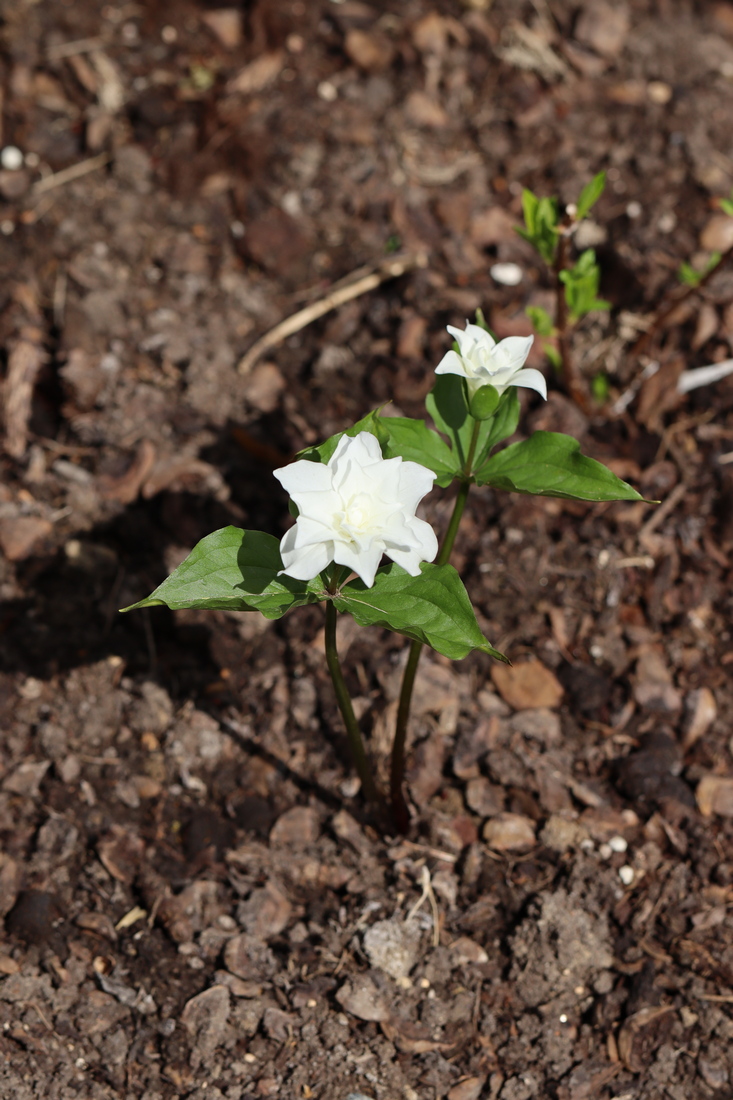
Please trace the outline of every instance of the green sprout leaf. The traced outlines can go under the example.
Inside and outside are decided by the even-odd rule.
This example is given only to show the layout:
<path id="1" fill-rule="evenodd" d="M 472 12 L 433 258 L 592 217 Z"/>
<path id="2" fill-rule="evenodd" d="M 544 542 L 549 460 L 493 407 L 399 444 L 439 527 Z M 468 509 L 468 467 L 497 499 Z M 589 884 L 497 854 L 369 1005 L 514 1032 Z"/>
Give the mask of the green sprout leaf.
<path id="1" fill-rule="evenodd" d="M 456 570 L 448 565 L 423 564 L 421 574 L 414 578 L 396 564 L 392 563 L 378 570 L 373 587 L 368 589 L 361 580 L 354 580 L 343 586 L 333 601 L 338 611 L 349 612 L 360 625 L 374 625 L 387 628 L 429 646 L 450 659 L 462 659 L 476 648 L 508 664 L 506 657 L 491 646 L 480 630 L 467 592 Z"/>
<path id="2" fill-rule="evenodd" d="M 525 189 L 522 194 L 522 206 L 526 228 L 517 227 L 516 232 L 534 246 L 548 265 L 553 264 L 558 238 L 559 212 L 556 200 L 548 198 L 539 199 L 530 191 Z"/>
<path id="3" fill-rule="evenodd" d="M 719 263 L 721 259 L 721 252 L 713 252 L 707 260 L 704 267 L 699 271 L 686 262 L 682 262 L 678 270 L 678 277 L 681 283 L 694 288 L 698 287 L 702 281 Z"/>
<path id="4" fill-rule="evenodd" d="M 562 368 L 562 357 L 560 352 L 556 346 L 548 342 L 543 342 L 542 347 L 551 365 L 556 371 L 560 371 Z"/>
<path id="5" fill-rule="evenodd" d="M 214 532 L 200 541 L 184 561 L 150 596 L 128 607 L 124 611 L 163 605 L 175 610 L 186 608 L 205 609 L 258 610 L 268 619 L 277 619 L 291 608 L 324 598 L 323 583 L 317 578 L 307 584 L 284 575 L 278 576 L 282 566 L 278 540 L 268 534 L 229 526 Z"/>
<path id="6" fill-rule="evenodd" d="M 482 421 L 486 420 L 493 416 L 499 403 L 500 395 L 494 386 L 488 384 L 479 388 L 473 395 L 470 400 L 469 410 L 470 414 L 474 419 Z"/>
<path id="7" fill-rule="evenodd" d="M 571 321 L 574 323 L 591 311 L 609 309 L 610 303 L 597 297 L 600 281 L 600 269 L 596 261 L 596 255 L 594 249 L 587 249 L 581 254 L 573 267 L 560 272 L 558 276 L 565 286 L 565 297 L 570 314 Z"/>
<path id="8" fill-rule="evenodd" d="M 685 285 L 692 287 L 697 287 L 701 281 L 702 273 L 696 270 L 687 262 L 683 260 L 678 269 L 678 280 Z"/>
<path id="9" fill-rule="evenodd" d="M 593 377 L 591 384 L 591 391 L 594 398 L 599 404 L 605 403 L 609 396 L 610 390 L 610 384 L 608 376 L 605 372 L 601 371 Z"/>
<path id="10" fill-rule="evenodd" d="M 578 221 L 586 217 L 590 210 L 600 197 L 604 191 L 606 180 L 606 171 L 601 171 L 583 188 L 578 200 L 576 217 Z"/>
<path id="11" fill-rule="evenodd" d="M 533 306 L 528 306 L 525 311 L 534 328 L 536 333 L 540 336 L 551 336 L 554 332 L 554 327 L 553 320 L 544 308 Z"/>
<path id="12" fill-rule="evenodd" d="M 618 478 L 604 465 L 581 454 L 578 440 L 564 434 L 539 431 L 526 440 L 509 446 L 489 459 L 476 474 L 478 484 L 521 493 L 590 501 L 637 500 L 643 499 L 633 487 Z"/>

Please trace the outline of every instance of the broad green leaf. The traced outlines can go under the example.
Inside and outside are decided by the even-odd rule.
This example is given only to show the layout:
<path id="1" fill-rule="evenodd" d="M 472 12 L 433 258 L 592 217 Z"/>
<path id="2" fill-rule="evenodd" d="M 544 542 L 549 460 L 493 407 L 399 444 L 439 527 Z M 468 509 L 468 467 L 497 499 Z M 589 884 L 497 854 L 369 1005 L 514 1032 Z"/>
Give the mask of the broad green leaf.
<path id="1" fill-rule="evenodd" d="M 477 484 L 522 493 L 590 501 L 635 500 L 643 499 L 637 491 L 614 475 L 606 466 L 581 454 L 578 441 L 564 434 L 539 431 L 526 440 L 509 446 L 489 459 L 476 474 Z"/>
<path id="2" fill-rule="evenodd" d="M 494 386 L 488 384 L 479 388 L 471 397 L 469 410 L 472 417 L 477 420 L 486 420 L 493 416 L 499 403 L 500 395 Z"/>
<path id="3" fill-rule="evenodd" d="M 586 217 L 592 207 L 600 197 L 604 190 L 606 181 L 606 171 L 601 171 L 583 188 L 579 197 L 577 204 L 577 212 L 576 216 L 578 220 Z"/>
<path id="4" fill-rule="evenodd" d="M 375 625 L 387 628 L 430 646 L 451 659 L 461 659 L 476 648 L 507 663 L 507 659 L 490 645 L 480 630 L 467 592 L 456 570 L 448 565 L 423 564 L 421 574 L 414 578 L 392 562 L 378 571 L 372 588 L 367 588 L 360 579 L 345 584 L 333 601 L 338 611 L 348 611 L 360 625 Z"/>
<path id="5" fill-rule="evenodd" d="M 380 446 L 384 446 L 387 437 L 382 427 L 384 420 L 379 416 L 380 409 L 372 411 L 349 428 L 330 437 L 321 444 L 303 449 L 296 455 L 296 459 L 303 459 L 327 464 L 334 452 L 339 441 L 343 436 L 354 437 L 363 431 L 368 431 L 378 439 Z"/>
<path id="6" fill-rule="evenodd" d="M 454 453 L 434 430 L 427 427 L 424 420 L 405 418 L 382 417 L 379 421 L 381 430 L 386 438 L 381 444 L 384 458 L 402 457 L 404 460 L 416 462 L 433 471 L 436 475 L 436 484 L 442 487 L 448 486 L 460 472 Z"/>
<path id="7" fill-rule="evenodd" d="M 307 584 L 284 575 L 277 576 L 282 567 L 278 540 L 268 534 L 229 526 L 212 533 L 200 541 L 181 565 L 146 598 L 122 610 L 165 605 L 174 610 L 186 608 L 240 610 L 258 610 L 268 619 L 280 618 L 290 608 L 322 599 L 324 595 L 322 582 L 317 578 Z"/>
<path id="8" fill-rule="evenodd" d="M 405 460 L 417 462 L 436 473 L 436 483 L 442 487 L 448 486 L 460 470 L 452 451 L 435 431 L 427 427 L 423 420 L 401 417 L 381 417 L 377 408 L 344 432 L 334 435 L 318 446 L 311 447 L 299 453 L 298 458 L 327 463 L 333 454 L 340 438 L 344 435 L 352 437 L 363 431 L 368 431 L 378 439 L 384 459 L 401 457 Z"/>

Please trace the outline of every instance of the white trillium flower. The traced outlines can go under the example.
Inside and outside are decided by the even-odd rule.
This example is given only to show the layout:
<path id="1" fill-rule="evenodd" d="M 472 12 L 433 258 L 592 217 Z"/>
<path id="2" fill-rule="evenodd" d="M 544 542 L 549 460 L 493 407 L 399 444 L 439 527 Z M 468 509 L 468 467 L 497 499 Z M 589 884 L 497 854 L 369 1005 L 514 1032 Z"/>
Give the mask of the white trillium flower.
<path id="1" fill-rule="evenodd" d="M 490 384 L 501 394 L 510 386 L 534 389 L 547 399 L 546 379 L 538 369 L 524 368 L 534 337 L 508 337 L 498 342 L 480 326 L 467 322 L 465 332 L 448 325 L 447 330 L 459 344 L 460 352 L 453 350 L 448 351 L 436 368 L 436 374 L 454 374 L 466 378 L 470 399 L 480 387 Z"/>
<path id="2" fill-rule="evenodd" d="M 367 431 L 353 437 L 342 436 L 328 464 L 301 460 L 273 472 L 300 510 L 296 523 L 281 540 L 280 549 L 285 573 L 303 582 L 313 579 L 332 561 L 357 573 L 368 587 L 372 586 L 381 558 L 384 553 L 413 577 L 419 575 L 421 561 L 432 561 L 437 554 L 438 542 L 431 525 L 415 516 L 418 503 L 431 490 L 436 474 L 420 464 L 397 457 L 384 460 L 377 437 Z"/>

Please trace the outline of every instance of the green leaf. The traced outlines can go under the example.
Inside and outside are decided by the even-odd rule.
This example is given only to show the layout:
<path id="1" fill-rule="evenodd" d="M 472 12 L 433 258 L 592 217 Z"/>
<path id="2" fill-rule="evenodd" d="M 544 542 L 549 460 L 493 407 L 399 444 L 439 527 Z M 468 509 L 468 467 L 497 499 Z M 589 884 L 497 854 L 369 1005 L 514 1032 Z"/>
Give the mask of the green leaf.
<path id="1" fill-rule="evenodd" d="M 456 472 L 463 472 L 470 447 L 475 421 L 470 414 L 467 399 L 467 390 L 465 382 L 460 376 L 446 374 L 437 377 L 435 386 L 426 399 L 426 406 L 438 429 L 449 437 L 454 457 Z M 494 420 L 481 421 L 475 452 L 476 457 L 483 451 Z"/>
<path id="2" fill-rule="evenodd" d="M 322 582 L 317 578 L 307 584 L 284 575 L 277 576 L 282 567 L 278 540 L 268 534 L 229 526 L 207 536 L 198 543 L 183 563 L 146 598 L 128 607 L 124 611 L 153 606 L 165 605 L 174 610 L 186 608 L 240 610 L 259 610 L 266 618 L 277 619 L 292 607 L 317 601 L 325 597 Z"/>
<path id="3" fill-rule="evenodd" d="M 387 435 L 383 427 L 386 419 L 379 416 L 380 409 L 372 411 L 346 430 L 330 437 L 319 445 L 306 448 L 296 454 L 296 458 L 327 464 L 334 452 L 339 441 L 343 436 L 354 437 L 363 431 L 368 431 L 378 439 L 381 447 L 386 443 Z"/>
<path id="4" fill-rule="evenodd" d="M 344 432 L 334 435 L 318 446 L 311 447 L 299 453 L 298 458 L 328 463 L 340 439 L 345 435 L 352 437 L 363 431 L 368 431 L 378 439 L 384 458 L 400 457 L 405 460 L 417 462 L 436 473 L 436 483 L 442 487 L 448 486 L 460 470 L 452 451 L 435 431 L 427 427 L 424 420 L 401 417 L 382 417 L 378 408 L 370 413 Z"/>
<path id="5" fill-rule="evenodd" d="M 610 384 L 608 376 L 604 371 L 599 371 L 593 378 L 591 384 L 591 389 L 594 399 L 600 404 L 605 403 L 609 396 L 610 390 Z"/>
<path id="6" fill-rule="evenodd" d="M 606 466 L 581 454 L 578 441 L 564 434 L 539 431 L 526 440 L 509 446 L 489 459 L 478 472 L 476 478 L 478 484 L 521 493 L 590 501 L 635 500 L 643 499 L 637 491 L 614 475 Z"/>
<path id="7" fill-rule="evenodd" d="M 488 456 L 490 450 L 500 442 L 514 434 L 517 428 L 521 411 L 520 406 L 518 392 L 516 387 L 509 387 L 501 396 L 496 410 L 491 420 L 486 423 L 487 432 L 482 429 L 479 438 L 479 443 L 476 449 L 473 467 L 474 471 L 478 469 Z"/>
<path id="8" fill-rule="evenodd" d="M 434 430 L 427 427 L 423 419 L 383 417 L 378 420 L 386 439 L 382 446 L 383 457 L 387 458 L 400 457 L 405 460 L 419 463 L 436 473 L 436 484 L 445 488 L 460 472 L 454 453 Z"/>
<path id="9" fill-rule="evenodd" d="M 541 307 L 528 306 L 525 311 L 533 326 L 536 332 L 540 336 L 549 336 L 553 334 L 554 330 L 554 325 L 552 319 L 545 309 Z"/>
<path id="10" fill-rule="evenodd" d="M 701 282 L 720 262 L 722 255 L 720 252 L 712 252 L 706 261 L 704 266 L 700 271 L 694 268 L 689 264 L 683 261 L 678 270 L 678 278 L 685 284 L 692 287 L 697 287 Z"/>
<path id="11" fill-rule="evenodd" d="M 412 577 L 396 564 L 392 563 L 378 570 L 373 587 L 368 589 L 360 579 L 345 584 L 333 601 L 338 611 L 348 611 L 360 625 L 375 625 L 387 628 L 430 646 L 451 659 L 461 659 L 476 648 L 507 663 L 507 659 L 490 645 L 480 630 L 467 592 L 456 570 L 448 565 L 423 564 L 420 576 Z"/>
<path id="12" fill-rule="evenodd" d="M 560 352 L 556 346 L 548 342 L 543 343 L 543 350 L 553 368 L 557 371 L 561 370 L 562 366 L 562 357 Z"/>
<path id="13" fill-rule="evenodd" d="M 551 265 L 553 261 L 557 244 L 559 216 L 558 206 L 555 199 L 545 198 L 539 199 L 530 191 L 525 189 L 522 194 L 522 206 L 526 229 L 516 227 L 516 232 L 534 246 L 546 262 Z"/>
<path id="14" fill-rule="evenodd" d="M 685 285 L 692 287 L 697 287 L 702 279 L 702 273 L 696 270 L 688 263 L 683 260 L 678 269 L 678 279 Z"/>
<path id="15" fill-rule="evenodd" d="M 601 171 L 583 188 L 578 200 L 576 217 L 578 221 L 587 216 L 592 207 L 600 197 L 604 190 L 606 181 L 606 171 Z"/>
<path id="16" fill-rule="evenodd" d="M 596 261 L 595 250 L 587 249 L 581 254 L 573 267 L 559 272 L 558 277 L 565 286 L 565 297 L 571 317 L 569 318 L 574 322 L 591 311 L 610 308 L 610 303 L 597 298 L 600 281 L 600 269 Z"/>
<path id="17" fill-rule="evenodd" d="M 528 189 L 523 189 L 521 198 L 523 214 L 529 240 L 533 241 L 537 228 L 537 222 L 536 217 L 539 204 L 539 199 Z"/>
<path id="18" fill-rule="evenodd" d="M 483 421 L 488 419 L 493 416 L 499 403 L 500 395 L 494 386 L 487 384 L 479 388 L 473 395 L 470 400 L 470 404 L 469 408 L 470 414 L 474 419 Z"/>

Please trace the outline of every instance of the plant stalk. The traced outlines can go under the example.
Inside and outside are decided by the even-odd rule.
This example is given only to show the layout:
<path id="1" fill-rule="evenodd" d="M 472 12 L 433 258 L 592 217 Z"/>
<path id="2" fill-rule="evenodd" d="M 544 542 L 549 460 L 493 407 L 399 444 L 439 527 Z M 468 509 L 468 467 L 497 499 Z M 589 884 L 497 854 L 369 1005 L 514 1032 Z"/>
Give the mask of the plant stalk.
<path id="1" fill-rule="evenodd" d="M 553 269 L 556 281 L 556 326 L 558 334 L 558 349 L 560 356 L 562 381 L 570 397 L 584 412 L 589 413 L 591 409 L 588 394 L 576 369 L 571 350 L 571 327 L 569 323 L 568 308 L 565 293 L 565 285 L 560 278 L 560 273 L 566 270 L 569 239 L 569 226 L 562 224 Z"/>
<path id="2" fill-rule="evenodd" d="M 407 730 L 412 697 L 418 664 L 424 643 L 412 641 L 408 654 L 401 686 L 391 758 L 390 777 L 390 797 L 394 826 L 403 836 L 409 829 L 409 812 L 403 792 Z M 481 422 L 476 420 L 461 482 L 447 530 L 435 564 L 442 565 L 447 564 L 453 549 L 470 488 L 472 476 L 472 469 Z"/>
<path id="3" fill-rule="evenodd" d="M 332 600 L 326 600 L 325 646 L 326 658 L 337 701 L 345 725 L 349 745 L 353 760 L 362 785 L 362 789 L 368 802 L 378 804 L 381 800 L 372 773 L 348 689 L 345 682 L 337 652 L 336 635 L 337 611 Z"/>

